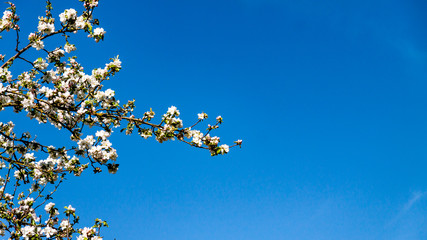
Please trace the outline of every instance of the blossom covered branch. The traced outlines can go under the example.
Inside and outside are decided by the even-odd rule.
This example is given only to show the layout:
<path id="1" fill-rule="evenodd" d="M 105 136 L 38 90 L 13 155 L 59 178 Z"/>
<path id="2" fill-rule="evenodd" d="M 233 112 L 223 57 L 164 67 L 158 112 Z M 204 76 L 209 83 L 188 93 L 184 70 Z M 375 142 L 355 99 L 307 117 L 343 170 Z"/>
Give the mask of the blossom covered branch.
<path id="1" fill-rule="evenodd" d="M 232 145 L 220 144 L 220 137 L 211 136 L 213 130 L 217 129 L 224 120 L 219 115 L 213 125 L 209 125 L 205 131 L 194 129 L 209 116 L 205 113 L 199 113 L 193 126 L 185 127 L 181 119 L 179 110 L 173 106 L 155 123 L 155 112 L 151 109 L 139 117 L 134 116 L 135 100 L 122 104 L 115 97 L 115 90 L 104 88 L 103 84 L 122 69 L 119 57 L 112 58 L 104 67 L 93 69 L 89 74 L 71 53 L 76 50 L 76 45 L 69 42 L 70 36 L 79 32 L 85 33 L 97 42 L 102 41 L 106 32 L 103 28 L 99 27 L 99 20 L 93 17 L 94 10 L 98 5 L 98 0 L 78 0 L 83 3 L 81 14 L 76 9 L 67 9 L 59 14 L 59 22 L 52 14 L 52 5 L 50 1 L 46 1 L 46 13 L 38 19 L 37 31 L 29 33 L 27 44 L 21 48 L 20 29 L 16 6 L 10 2 L 0 21 L 0 33 L 16 32 L 16 46 L 14 55 L 8 58 L 0 53 L 0 111 L 10 108 L 16 113 L 25 112 L 28 117 L 42 124 L 49 123 L 59 129 L 66 129 L 70 134 L 71 141 L 69 146 L 52 146 L 39 142 L 28 132 L 19 134 L 14 132 L 15 123 L 11 122 L 6 123 L 0 122 L 0 221 L 0 235 L 13 239 L 70 239 L 76 235 L 79 240 L 102 239 L 99 228 L 108 226 L 105 221 L 97 219 L 91 228 L 77 228 L 79 219 L 73 206 L 67 206 L 61 214 L 55 204 L 49 201 L 54 193 L 68 174 L 79 176 L 87 169 L 92 169 L 96 173 L 101 172 L 105 166 L 111 174 L 118 170 L 117 153 L 108 139 L 116 128 L 128 134 L 136 132 L 145 139 L 152 137 L 161 143 L 170 140 L 177 140 L 194 147 L 208 150 L 212 156 L 228 153 L 230 148 L 241 145 L 242 141 L 238 140 Z M 45 40 L 54 36 L 60 36 L 63 40 L 62 44 L 53 48 L 45 45 Z M 12 74 L 12 66 L 19 63 L 25 66 L 29 69 L 16 75 Z M 34 59 L 26 56 L 29 50 L 38 52 L 40 57 Z M 91 135 L 85 130 L 89 126 L 97 129 L 96 133 Z M 36 213 L 40 207 L 44 208 L 44 212 Z"/>

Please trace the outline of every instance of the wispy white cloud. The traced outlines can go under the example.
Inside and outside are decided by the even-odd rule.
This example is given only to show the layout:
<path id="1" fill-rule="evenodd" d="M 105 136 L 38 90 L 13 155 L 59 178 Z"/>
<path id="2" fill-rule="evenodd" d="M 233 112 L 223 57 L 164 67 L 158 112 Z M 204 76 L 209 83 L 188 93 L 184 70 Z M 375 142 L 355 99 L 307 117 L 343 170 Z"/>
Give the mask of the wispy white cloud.
<path id="1" fill-rule="evenodd" d="M 402 210 L 401 211 L 403 214 L 409 211 L 417 201 L 421 199 L 425 194 L 426 193 L 420 192 L 414 192 L 412 195 L 412 196 L 404 206 Z"/>
<path id="2" fill-rule="evenodd" d="M 385 228 L 388 228 L 394 225 L 407 213 L 413 208 L 415 204 L 421 200 L 426 194 L 426 192 L 413 192 L 411 197 L 409 199 L 403 206 L 400 211 L 396 214 L 396 216 L 389 221 L 386 225 Z"/>
<path id="3" fill-rule="evenodd" d="M 399 208 L 397 212 L 391 220 L 386 223 L 384 227 L 373 239 L 401 240 L 414 239 L 425 239 L 425 235 L 423 235 L 423 231 L 425 228 L 425 224 L 420 220 L 424 217 L 421 216 L 415 211 L 417 207 L 427 194 L 427 192 L 416 191 L 412 193 L 408 200 Z"/>

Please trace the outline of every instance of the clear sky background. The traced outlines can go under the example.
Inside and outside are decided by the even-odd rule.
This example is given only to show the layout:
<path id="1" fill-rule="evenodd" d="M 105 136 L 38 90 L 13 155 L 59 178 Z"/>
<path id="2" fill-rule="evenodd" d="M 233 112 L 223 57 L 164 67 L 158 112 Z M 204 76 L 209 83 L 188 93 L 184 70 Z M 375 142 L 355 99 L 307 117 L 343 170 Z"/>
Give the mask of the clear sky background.
<path id="1" fill-rule="evenodd" d="M 151 107 L 160 116 L 172 105 L 177 106 L 185 123 L 192 124 L 201 111 L 208 113 L 212 121 L 218 115 L 223 115 L 224 123 L 218 133 L 224 144 L 239 139 L 245 140 L 242 149 L 233 149 L 228 155 L 211 158 L 209 153 L 175 142 L 161 144 L 135 136 L 126 136 L 117 131 L 111 139 L 119 154 L 119 171 L 116 175 L 87 173 L 80 178 L 70 177 L 56 196 L 56 203 L 64 205 L 72 204 L 82 216 L 82 224 L 91 225 L 96 217 L 109 221 L 111 228 L 103 230 L 104 239 L 189 240 L 215 240 L 219 239 L 266 240 L 287 239 L 294 240 L 416 240 L 427 239 L 427 15 L 427 2 L 420 0 L 326 1 L 248 0 L 182 0 L 134 0 L 124 1 L 102 0 L 96 14 L 107 33 L 104 42 L 97 44 L 83 36 L 73 36 L 69 42 L 77 44 L 79 60 L 89 70 L 94 67 L 103 67 L 110 57 L 120 55 L 124 69 L 104 86 L 114 89 L 122 102 L 135 97 L 137 106 L 136 113 L 141 114 Z M 44 1 L 18 1 L 16 3 L 22 19 L 22 31 L 24 37 L 37 26 L 37 17 L 44 14 Z M 45 138 L 53 144 L 68 141 L 68 134 L 62 131 L 63 141 L 51 126 L 40 126 L 22 121 L 21 128 L 43 129 Z M 79 5 L 72 1 L 53 1 L 57 21 L 60 10 Z"/>

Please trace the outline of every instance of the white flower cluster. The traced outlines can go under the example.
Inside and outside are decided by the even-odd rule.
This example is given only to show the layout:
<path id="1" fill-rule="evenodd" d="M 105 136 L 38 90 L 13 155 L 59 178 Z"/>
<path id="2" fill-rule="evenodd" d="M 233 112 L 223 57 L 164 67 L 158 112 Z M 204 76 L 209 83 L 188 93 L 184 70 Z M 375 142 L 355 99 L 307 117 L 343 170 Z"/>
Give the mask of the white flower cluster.
<path id="1" fill-rule="evenodd" d="M 3 12 L 3 16 L 2 16 L 0 24 L 0 28 L 1 30 L 11 28 L 12 26 L 12 21 L 11 21 L 13 17 L 13 13 L 11 11 L 7 10 Z"/>
<path id="2" fill-rule="evenodd" d="M 12 76 L 11 72 L 8 69 L 0 67 L 0 80 L 9 82 L 12 80 Z"/>
<path id="3" fill-rule="evenodd" d="M 36 49 L 36 50 L 40 50 L 44 48 L 44 43 L 41 39 L 40 41 L 40 36 L 39 36 L 35 33 L 30 33 L 28 37 L 28 39 L 30 42 L 32 47 Z"/>
<path id="4" fill-rule="evenodd" d="M 61 48 L 56 48 L 56 49 L 49 53 L 48 56 L 48 61 L 51 62 L 57 62 L 61 59 L 60 58 L 65 56 L 65 54 L 64 50 L 60 49 Z"/>
<path id="5" fill-rule="evenodd" d="M 70 53 L 71 51 L 75 51 L 76 50 L 76 46 L 74 44 L 70 44 L 67 42 L 64 47 L 65 52 Z"/>
<path id="6" fill-rule="evenodd" d="M 75 209 L 70 206 L 68 206 L 64 212 L 68 218 L 66 219 L 62 219 L 60 223 L 57 215 L 59 215 L 54 203 L 49 203 L 45 206 L 45 210 L 49 213 L 49 218 L 43 223 L 41 223 L 41 219 L 34 214 L 35 210 L 33 207 L 34 199 L 28 198 L 19 202 L 20 207 L 12 209 L 13 214 L 24 217 L 34 224 L 28 223 L 16 232 L 11 234 L 17 237 L 22 237 L 26 240 L 33 239 L 41 239 L 41 237 L 45 237 L 49 238 L 54 237 L 60 239 L 69 237 L 72 232 L 79 232 L 83 238 L 77 238 L 80 239 L 103 239 L 97 235 L 96 230 L 92 228 L 85 228 L 81 230 L 74 230 L 73 226 L 78 220 L 75 215 Z M 70 217 L 74 218 L 73 222 L 69 221 Z M 4 231 L 0 231 L 0 234 L 4 236 Z"/>
<path id="7" fill-rule="evenodd" d="M 31 226 L 25 226 L 20 230 L 22 235 L 22 238 L 23 236 L 25 240 L 29 240 L 33 236 L 41 234 L 41 229 L 39 227 Z"/>
<path id="8" fill-rule="evenodd" d="M 96 229 L 92 228 L 85 227 L 85 228 L 79 230 L 81 231 L 78 231 L 82 234 L 76 239 L 79 240 L 89 240 L 87 239 L 96 240 L 102 240 L 102 238 L 98 236 L 94 235 L 96 234 Z"/>
<path id="9" fill-rule="evenodd" d="M 101 144 L 96 145 L 97 142 L 92 135 L 87 136 L 86 138 L 79 141 L 78 142 L 78 149 L 86 152 L 87 150 L 88 155 L 97 161 L 101 163 L 105 163 L 109 160 L 113 160 L 114 161 L 116 160 L 118 155 L 117 154 L 115 149 L 111 147 L 111 142 L 107 139 L 110 135 L 111 134 L 107 132 L 102 130 L 96 133 L 96 136 L 103 140 L 99 143 Z"/>
<path id="10" fill-rule="evenodd" d="M 54 32 L 55 31 L 54 20 L 53 18 L 47 19 L 49 18 L 43 17 L 39 17 L 38 31 L 43 34 L 49 34 Z"/>
<path id="11" fill-rule="evenodd" d="M 67 28 L 67 29 L 72 30 L 75 32 L 80 29 L 91 28 L 92 26 L 90 22 L 87 18 L 82 15 L 81 16 L 77 16 L 77 11 L 74 9 L 67 9 L 59 15 L 61 24 Z"/>
<path id="12" fill-rule="evenodd" d="M 14 123 L 10 121 L 11 122 L 5 123 L 0 122 L 0 127 L 1 131 L 5 134 L 0 135 L 0 146 L 5 149 L 7 150 L 9 149 L 13 149 L 14 145 L 14 140 L 7 136 L 13 136 L 13 133 Z M 2 161 L 1 168 L 5 167 L 4 166 Z"/>
<path id="13" fill-rule="evenodd" d="M 93 37 L 96 42 L 99 42 L 100 40 L 104 40 L 104 36 L 106 33 L 106 31 L 102 28 L 95 28 L 93 31 L 93 33 L 89 34 L 89 37 Z"/>
<path id="14" fill-rule="evenodd" d="M 101 163 L 105 163 L 109 160 L 111 160 L 115 161 L 117 158 L 117 154 L 115 149 L 111 148 L 111 144 L 110 141 L 106 140 L 101 142 L 103 143 L 101 144 L 96 146 L 92 146 L 88 151 L 89 155 L 90 156 L 97 161 Z"/>
<path id="15" fill-rule="evenodd" d="M 80 150 L 86 150 L 90 149 L 95 142 L 95 140 L 92 135 L 87 136 L 85 139 L 83 139 L 78 142 L 78 146 Z"/>
<path id="16" fill-rule="evenodd" d="M 93 35 L 96 36 L 100 37 L 104 35 L 105 35 L 106 31 L 102 28 L 96 28 L 95 30 L 94 28 Z"/>
<path id="17" fill-rule="evenodd" d="M 205 113 L 199 113 L 198 115 L 198 119 L 201 120 L 207 119 L 208 117 L 209 116 Z"/>
<path id="18" fill-rule="evenodd" d="M 168 140 L 175 140 L 175 131 L 183 127 L 183 123 L 181 119 L 177 118 L 180 114 L 179 110 L 174 106 L 170 106 L 172 107 L 169 107 L 167 113 L 163 115 L 162 122 L 164 122 L 164 125 L 157 130 L 156 133 L 156 140 L 160 142 L 161 143 Z"/>
<path id="19" fill-rule="evenodd" d="M 63 219 L 61 222 L 60 227 L 61 230 L 66 230 L 72 227 L 70 223 L 67 219 Z"/>
<path id="20" fill-rule="evenodd" d="M 98 6 L 98 0 L 87 0 L 86 2 L 85 0 L 84 6 L 86 7 L 93 8 Z"/>
<path id="21" fill-rule="evenodd" d="M 203 143 L 202 141 L 203 139 L 203 133 L 202 133 L 198 130 L 190 130 L 188 131 L 187 132 L 187 138 L 192 138 L 192 143 L 199 147 L 201 147 Z"/>
<path id="22" fill-rule="evenodd" d="M 98 131 L 97 131 L 95 135 L 103 140 L 106 140 L 111 134 L 109 132 L 102 130 Z"/>
<path id="23" fill-rule="evenodd" d="M 38 70 L 45 70 L 48 66 L 47 62 L 42 58 L 38 58 L 37 60 L 33 62 L 34 66 L 34 68 L 36 68 Z"/>
<path id="24" fill-rule="evenodd" d="M 46 226 L 41 232 L 41 233 L 46 235 L 47 239 L 48 238 L 52 237 L 56 235 L 58 231 L 56 229 L 49 226 Z"/>
<path id="25" fill-rule="evenodd" d="M 67 9 L 59 15 L 61 23 L 65 25 L 69 23 L 70 22 L 74 23 L 77 19 L 77 11 L 74 9 Z"/>
<path id="26" fill-rule="evenodd" d="M 57 209 L 55 207 L 55 203 L 49 202 L 51 203 L 46 204 L 44 209 L 45 209 L 46 212 L 52 215 L 56 215 L 54 216 L 59 215 L 59 213 Z M 53 214 L 52 213 L 53 211 Z"/>
<path id="27" fill-rule="evenodd" d="M 0 32 L 4 31 L 4 30 L 8 31 L 11 29 L 19 29 L 19 27 L 15 22 L 20 19 L 14 13 L 15 6 L 12 3 L 11 6 L 12 11 L 8 10 L 4 11 L 3 14 L 2 18 L 0 20 Z"/>

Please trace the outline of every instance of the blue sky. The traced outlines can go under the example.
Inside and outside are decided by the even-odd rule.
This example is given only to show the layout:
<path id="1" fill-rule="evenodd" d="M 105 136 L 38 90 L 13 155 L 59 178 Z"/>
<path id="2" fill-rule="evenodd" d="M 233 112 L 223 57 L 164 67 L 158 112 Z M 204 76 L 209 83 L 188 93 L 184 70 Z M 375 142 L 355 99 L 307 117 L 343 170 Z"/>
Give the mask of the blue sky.
<path id="1" fill-rule="evenodd" d="M 226 144 L 240 138 L 244 140 L 243 149 L 233 149 L 229 155 L 211 158 L 208 153 L 174 142 L 161 144 L 116 132 L 111 139 L 119 154 L 120 169 L 116 175 L 102 174 L 70 178 L 56 195 L 57 203 L 72 204 L 81 214 L 83 224 L 90 224 L 97 217 L 108 220 L 111 227 L 102 231 L 106 239 L 172 239 L 176 240 L 209 239 L 272 239 L 418 240 L 427 238 L 427 81 L 427 35 L 426 2 L 421 0 L 347 1 L 226 0 L 208 1 L 135 0 L 125 1 L 101 0 L 97 15 L 107 34 L 103 43 L 95 44 L 85 37 L 73 36 L 69 42 L 77 44 L 79 60 L 88 69 L 104 65 L 110 57 L 120 55 L 124 69 L 105 86 L 115 90 L 122 102 L 135 97 L 139 115 L 150 108 L 161 114 L 171 105 L 178 106 L 185 123 L 191 124 L 200 112 L 204 111 L 212 117 L 222 115 L 225 122 L 218 133 Z M 36 18 L 44 12 L 43 1 L 27 3 L 18 0 L 17 5 L 22 20 L 24 36 L 36 27 Z M 46 131 L 48 140 L 67 133 L 55 133 L 50 126 L 33 125 Z M 56 11 L 76 5 L 70 1 L 53 1 Z"/>

